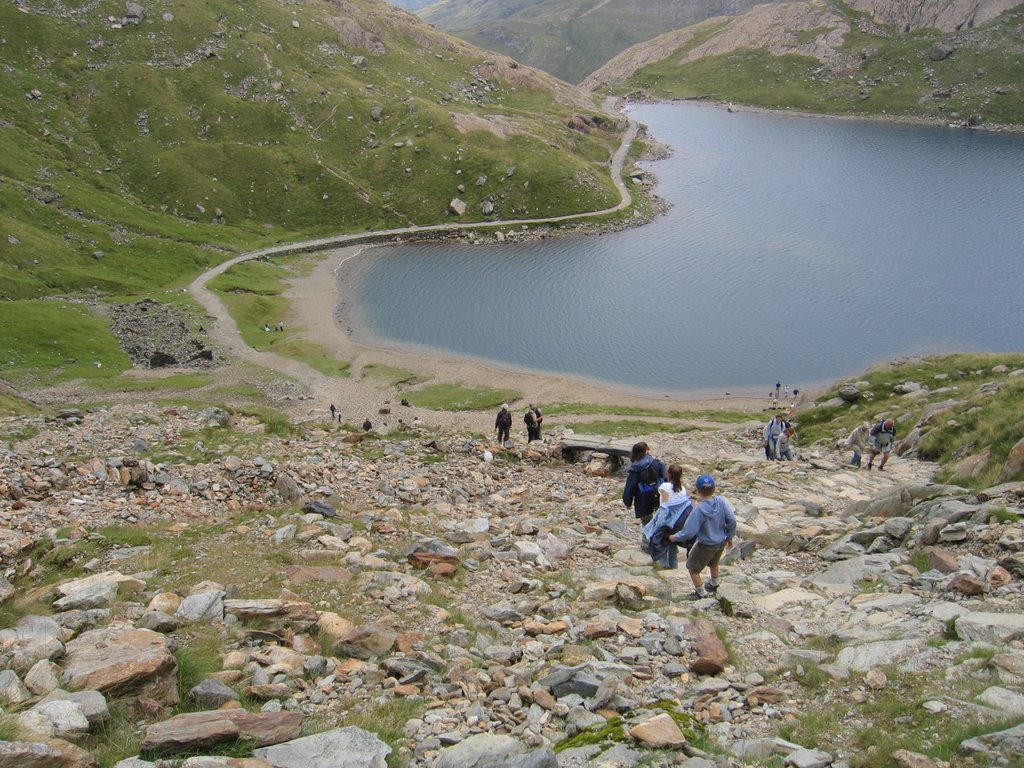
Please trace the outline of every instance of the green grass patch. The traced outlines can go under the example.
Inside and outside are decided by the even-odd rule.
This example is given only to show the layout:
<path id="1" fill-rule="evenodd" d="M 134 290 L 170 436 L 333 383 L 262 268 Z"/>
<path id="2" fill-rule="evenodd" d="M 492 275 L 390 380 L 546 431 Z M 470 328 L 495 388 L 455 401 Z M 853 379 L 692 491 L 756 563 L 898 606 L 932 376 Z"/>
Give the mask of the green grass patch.
<path id="1" fill-rule="evenodd" d="M 106 323 L 79 304 L 57 300 L 49 300 L 0 302 L 0 326 L 5 330 L 0 336 L 0 375 L 15 384 L 54 383 L 75 379 L 95 381 L 114 377 L 131 367 L 131 363 L 109 332 Z"/>
<path id="2" fill-rule="evenodd" d="M 175 373 L 170 375 L 141 377 L 125 375 L 95 381 L 91 385 L 92 389 L 107 392 L 146 392 L 183 391 L 202 388 L 210 385 L 215 380 L 212 375 L 204 373 Z"/>
<path id="3" fill-rule="evenodd" d="M 377 364 L 370 364 L 362 367 L 361 378 L 388 387 L 403 387 L 412 386 L 423 383 L 425 379 L 409 371 L 392 366 Z"/>
<path id="4" fill-rule="evenodd" d="M 752 412 L 725 410 L 678 410 L 579 403 L 560 403 L 545 406 L 544 410 L 545 416 L 588 415 L 607 415 L 662 418 L 680 420 L 704 421 L 716 423 L 735 424 L 744 423 L 753 419 L 760 420 L 762 415 L 760 411 Z"/>
<path id="5" fill-rule="evenodd" d="M 174 653 L 178 666 L 177 677 L 181 711 L 194 711 L 198 709 L 188 698 L 188 691 L 215 673 L 221 671 L 221 659 L 220 655 L 224 640 L 219 630 L 210 628 L 193 631 Z"/>
<path id="6" fill-rule="evenodd" d="M 408 721 L 421 715 L 425 706 L 425 702 L 404 698 L 395 697 L 383 702 L 367 705 L 361 705 L 361 708 L 352 710 L 344 717 L 344 727 L 355 726 L 376 734 L 383 741 L 393 748 L 387 760 L 388 768 L 401 768 L 405 763 L 398 751 L 404 742 L 404 728 Z"/>
<path id="7" fill-rule="evenodd" d="M 12 417 L 32 415 L 40 412 L 40 409 L 26 400 L 14 394 L 2 391 L 0 391 L 0 417 Z M 0 431 L 0 435 L 5 434 Z"/>
<path id="8" fill-rule="evenodd" d="M 520 395 L 512 390 L 483 387 L 470 387 L 454 384 L 438 383 L 415 390 L 407 391 L 406 397 L 412 405 L 431 410 L 449 411 L 498 409 L 502 403 L 518 400 Z"/>

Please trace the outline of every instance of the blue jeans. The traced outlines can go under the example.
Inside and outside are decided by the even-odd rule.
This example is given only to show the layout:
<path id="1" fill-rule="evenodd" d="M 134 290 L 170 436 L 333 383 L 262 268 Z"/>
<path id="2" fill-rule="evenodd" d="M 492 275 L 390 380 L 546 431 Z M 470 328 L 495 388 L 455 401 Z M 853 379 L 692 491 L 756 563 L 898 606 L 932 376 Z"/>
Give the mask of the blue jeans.
<path id="1" fill-rule="evenodd" d="M 860 451 L 855 449 L 850 464 L 859 468 L 862 466 L 862 455 Z"/>

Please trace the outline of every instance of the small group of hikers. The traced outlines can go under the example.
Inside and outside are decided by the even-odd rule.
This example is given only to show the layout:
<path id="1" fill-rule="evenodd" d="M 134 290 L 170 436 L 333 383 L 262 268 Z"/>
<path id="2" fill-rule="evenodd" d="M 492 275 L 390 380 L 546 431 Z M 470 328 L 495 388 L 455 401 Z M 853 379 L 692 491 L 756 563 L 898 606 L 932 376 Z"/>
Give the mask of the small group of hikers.
<path id="1" fill-rule="evenodd" d="M 878 467 L 878 471 L 883 471 L 895 443 L 896 430 L 894 420 L 890 418 L 885 418 L 872 427 L 868 422 L 864 422 L 856 427 L 851 433 L 847 440 L 847 445 L 853 449 L 853 454 L 850 465 L 860 468 L 862 464 L 862 455 L 868 452 L 868 459 L 867 470 L 872 470 L 874 461 L 877 456 L 881 454 L 881 460 Z"/>
<path id="2" fill-rule="evenodd" d="M 526 426 L 528 443 L 541 439 L 541 426 L 544 418 L 539 408 L 532 403 L 528 407 L 523 418 Z M 513 421 L 508 404 L 503 403 L 496 417 L 495 426 L 498 441 L 504 445 L 510 441 L 510 432 Z"/>
<path id="3" fill-rule="evenodd" d="M 763 430 L 763 445 L 766 459 L 777 461 L 787 460 L 791 461 L 795 459 L 794 446 L 797 437 L 794 429 L 783 413 L 777 413 L 766 425 Z"/>
<path id="4" fill-rule="evenodd" d="M 695 506 L 682 482 L 682 467 L 676 463 L 666 467 L 662 461 L 653 457 L 646 442 L 638 442 L 632 448 L 630 465 L 622 497 L 625 506 L 633 508 L 635 517 L 643 523 L 642 548 L 649 553 L 657 566 L 674 570 L 678 565 L 678 547 L 683 546 L 687 551 L 685 565 L 695 590 L 688 597 L 693 600 L 707 598 L 718 589 L 719 563 L 724 552 L 731 547 L 736 528 L 735 510 L 728 500 L 716 494 L 716 482 L 710 475 L 700 475 L 694 484 Z M 706 567 L 710 570 L 710 577 L 707 582 L 702 581 L 701 573 Z"/>

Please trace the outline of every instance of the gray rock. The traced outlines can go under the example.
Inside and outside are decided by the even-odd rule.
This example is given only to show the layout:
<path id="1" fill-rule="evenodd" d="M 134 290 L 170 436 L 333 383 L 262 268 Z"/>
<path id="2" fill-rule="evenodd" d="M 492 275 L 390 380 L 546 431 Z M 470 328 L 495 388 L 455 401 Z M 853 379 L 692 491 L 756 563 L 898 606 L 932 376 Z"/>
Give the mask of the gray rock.
<path id="1" fill-rule="evenodd" d="M 222 621 L 224 617 L 224 602 L 225 592 L 221 590 L 211 590 L 186 597 L 177 610 L 175 616 L 187 622 L 210 621 Z"/>
<path id="2" fill-rule="evenodd" d="M 793 752 L 786 757 L 784 764 L 796 768 L 826 768 L 833 763 L 833 757 L 828 753 L 819 750 L 807 749 L 801 748 Z"/>
<path id="3" fill-rule="evenodd" d="M 61 738 L 73 738 L 89 732 L 90 724 L 80 703 L 67 700 L 53 700 L 37 704 L 31 711 L 39 714 L 49 720 L 52 725 L 54 734 Z"/>
<path id="4" fill-rule="evenodd" d="M 98 691 L 92 690 L 73 692 L 68 692 L 61 689 L 56 689 L 43 698 L 40 702 L 63 701 L 70 701 L 79 704 L 91 727 L 110 719 L 110 714 L 106 699 L 103 694 Z"/>
<path id="5" fill-rule="evenodd" d="M 386 758 L 392 749 L 375 735 L 357 727 L 350 726 L 298 739 L 269 747 L 253 750 L 253 757 L 264 760 L 275 768 L 386 768 Z"/>
<path id="6" fill-rule="evenodd" d="M 28 691 L 16 673 L 12 670 L 4 670 L 0 672 L 0 703 L 5 704 L 16 704 L 28 701 L 32 698 L 32 694 Z"/>
<path id="7" fill-rule="evenodd" d="M 861 390 L 853 383 L 846 383 L 841 385 L 838 391 L 839 396 L 845 403 L 852 403 L 857 401 L 861 398 L 862 394 Z"/>
<path id="8" fill-rule="evenodd" d="M 968 753 L 980 754 L 990 758 L 995 758 L 1001 753 L 1007 756 L 1019 757 L 1024 751 L 1024 722 L 1009 729 L 986 734 L 961 742 L 959 746 L 960 751 Z"/>
<path id="9" fill-rule="evenodd" d="M 977 697 L 978 701 L 988 706 L 1002 711 L 1014 717 L 1024 717 L 1024 694 L 999 686 L 992 686 L 984 691 Z"/>
<path id="10" fill-rule="evenodd" d="M 957 618 L 955 624 L 956 633 L 961 639 L 976 642 L 980 642 L 996 646 L 1004 646 L 1012 640 L 1024 638 L 1024 615 L 1015 613 L 972 612 Z"/>
<path id="11" fill-rule="evenodd" d="M 111 582 L 93 584 L 84 588 L 71 593 L 55 601 L 53 605 L 58 611 L 83 610 L 108 607 L 116 600 L 118 592 L 118 584 Z"/>
<path id="12" fill-rule="evenodd" d="M 335 508 L 328 502 L 321 500 L 308 500 L 302 507 L 303 512 L 308 513 L 319 514 L 326 518 L 335 518 L 338 516 Z"/>
<path id="13" fill-rule="evenodd" d="M 929 49 L 928 56 L 931 61 L 938 62 L 946 59 L 951 56 L 955 49 L 954 46 L 947 42 L 939 42 Z"/>
<path id="14" fill-rule="evenodd" d="M 181 623 L 178 619 L 160 611 L 147 611 L 137 622 L 138 627 L 165 634 L 173 632 L 179 628 Z"/>
<path id="15" fill-rule="evenodd" d="M 59 666 L 48 660 L 40 660 L 25 674 L 24 685 L 33 695 L 44 696 L 59 687 L 60 683 L 59 677 L 61 672 Z"/>
<path id="16" fill-rule="evenodd" d="M 277 529 L 271 537 L 271 542 L 280 545 L 295 538 L 297 530 L 297 526 L 293 524 L 290 524 Z"/>
<path id="17" fill-rule="evenodd" d="M 188 698 L 197 705 L 204 709 L 216 709 L 228 702 L 239 701 L 239 697 L 236 692 L 219 679 L 209 678 L 199 683 L 188 692 Z"/>
<path id="18" fill-rule="evenodd" d="M 131 757 L 120 761 L 114 765 L 114 768 L 157 768 L 156 764 L 137 757 Z"/>
<path id="19" fill-rule="evenodd" d="M 456 745 L 443 749 L 434 762 L 433 768 L 505 768 L 512 760 L 523 752 L 523 748 L 519 741 L 511 736 L 492 734 L 475 734 Z"/>

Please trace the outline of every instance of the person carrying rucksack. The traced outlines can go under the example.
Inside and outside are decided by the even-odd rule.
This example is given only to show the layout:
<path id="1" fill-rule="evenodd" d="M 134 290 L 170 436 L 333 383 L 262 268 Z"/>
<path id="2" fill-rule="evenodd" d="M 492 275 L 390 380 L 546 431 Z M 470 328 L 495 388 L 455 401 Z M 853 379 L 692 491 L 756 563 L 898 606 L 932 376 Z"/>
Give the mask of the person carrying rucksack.
<path id="1" fill-rule="evenodd" d="M 512 425 L 512 417 L 509 411 L 508 403 L 502 404 L 501 408 L 496 417 L 495 426 L 498 442 L 503 444 L 510 440 L 510 429 Z"/>
<path id="2" fill-rule="evenodd" d="M 789 423 L 785 418 L 783 413 L 777 413 L 767 424 L 764 428 L 763 433 L 763 443 L 765 454 L 767 460 L 775 460 L 778 455 L 777 447 L 779 439 L 786 429 L 790 427 Z"/>
<path id="3" fill-rule="evenodd" d="M 622 496 L 622 502 L 627 508 L 632 507 L 636 518 L 643 524 L 648 524 L 659 504 L 658 488 L 665 479 L 666 471 L 664 463 L 650 455 L 648 443 L 642 441 L 633 445 L 631 452 L 631 460 Z M 649 550 L 649 544 L 646 535 L 642 535 L 641 547 L 645 552 Z"/>
<path id="4" fill-rule="evenodd" d="M 894 445 L 896 431 L 893 419 L 888 418 L 881 421 L 871 429 L 869 437 L 869 452 L 867 469 L 871 470 L 875 457 L 879 454 L 883 455 L 878 470 L 882 472 Z"/>
<path id="5" fill-rule="evenodd" d="M 688 551 L 686 567 L 694 587 L 694 592 L 690 594 L 689 599 L 700 600 L 708 597 L 717 591 L 719 584 L 719 562 L 726 549 L 732 546 L 732 540 L 736 533 L 737 523 L 734 506 L 725 498 L 715 494 L 715 480 L 709 475 L 701 475 L 694 484 L 699 501 L 693 508 L 681 530 L 671 538 L 681 542 L 694 538 L 695 542 Z M 705 586 L 700 575 L 704 568 L 710 568 L 710 578 Z"/>
<path id="6" fill-rule="evenodd" d="M 531 403 L 524 415 L 524 422 L 527 428 L 527 433 L 528 443 L 537 440 L 541 440 L 541 425 L 543 421 L 543 416 L 539 408 Z"/>

